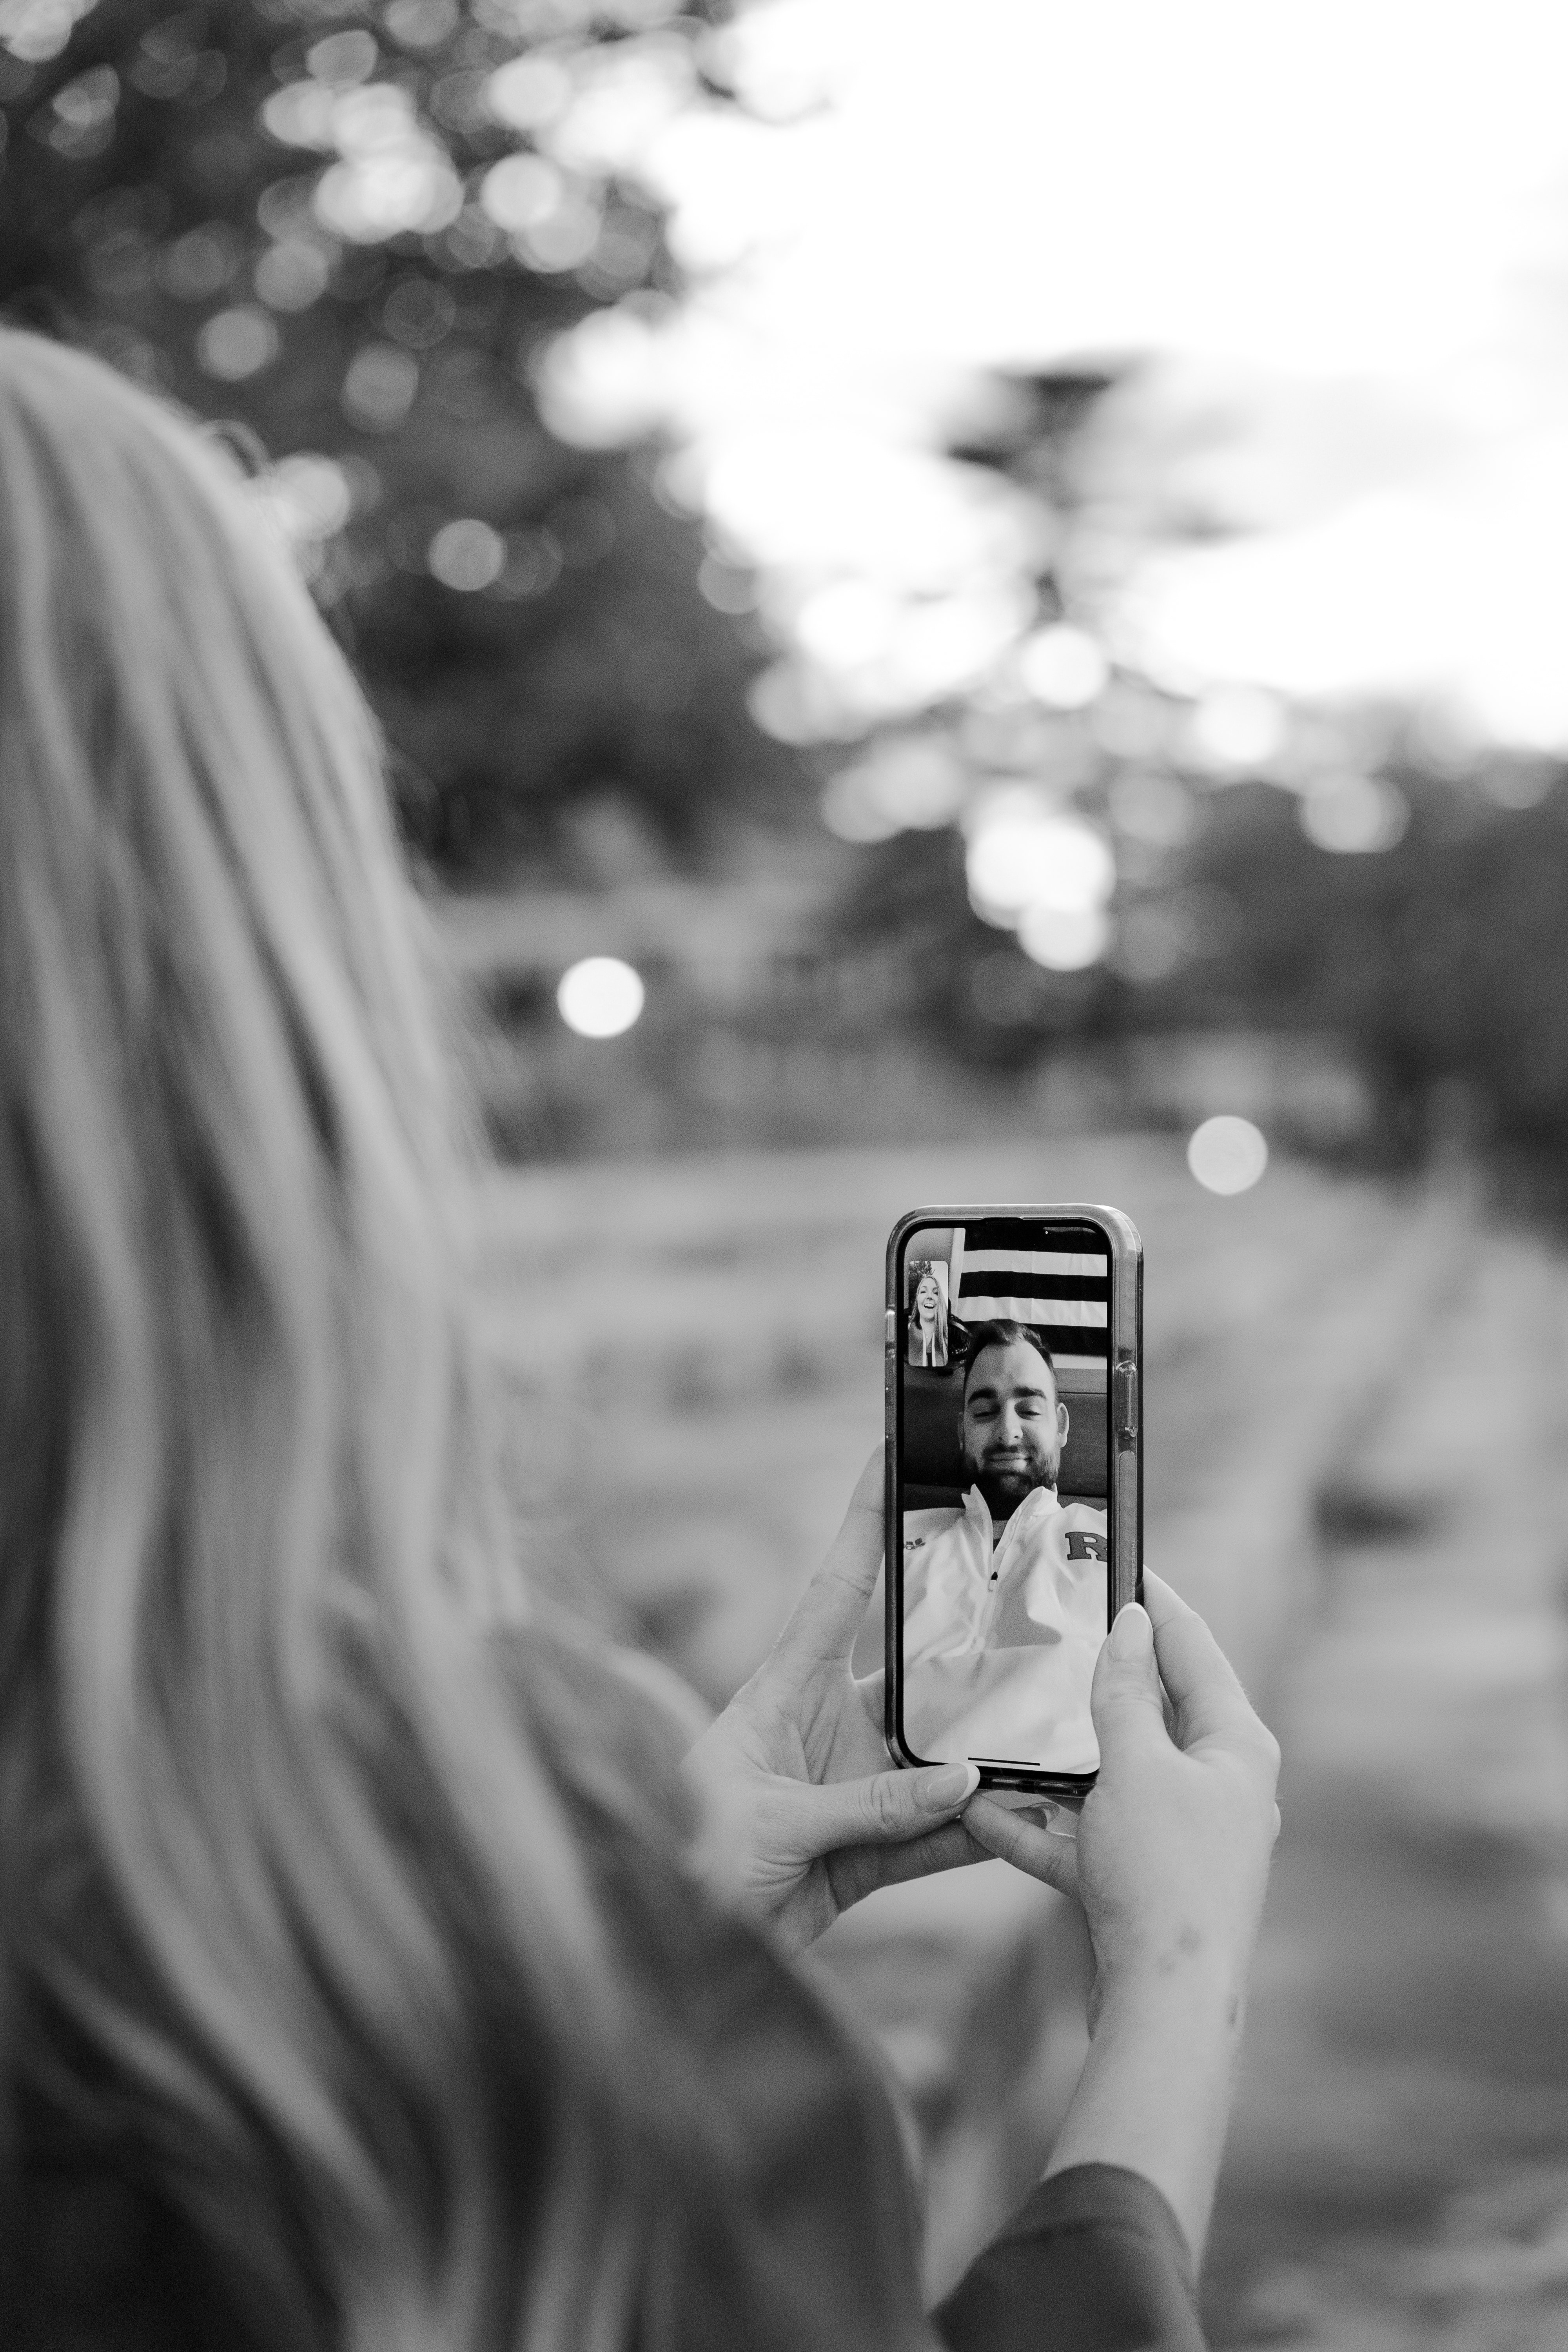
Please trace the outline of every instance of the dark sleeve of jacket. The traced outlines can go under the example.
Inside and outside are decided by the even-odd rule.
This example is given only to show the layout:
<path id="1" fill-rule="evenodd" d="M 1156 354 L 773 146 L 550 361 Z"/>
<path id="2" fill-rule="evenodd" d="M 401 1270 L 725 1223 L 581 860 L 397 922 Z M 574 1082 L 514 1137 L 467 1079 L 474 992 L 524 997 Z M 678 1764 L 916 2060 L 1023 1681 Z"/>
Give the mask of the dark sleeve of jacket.
<path id="1" fill-rule="evenodd" d="M 1018 2214 L 984 2252 L 933 2315 L 932 2326 L 949 2352 L 1204 2352 L 1204 2338 L 1196 2315 L 1191 2260 L 1181 2227 L 1162 2194 L 1142 2176 L 1115 2166 L 1088 2165 L 1068 2168 L 1043 2182 Z"/>

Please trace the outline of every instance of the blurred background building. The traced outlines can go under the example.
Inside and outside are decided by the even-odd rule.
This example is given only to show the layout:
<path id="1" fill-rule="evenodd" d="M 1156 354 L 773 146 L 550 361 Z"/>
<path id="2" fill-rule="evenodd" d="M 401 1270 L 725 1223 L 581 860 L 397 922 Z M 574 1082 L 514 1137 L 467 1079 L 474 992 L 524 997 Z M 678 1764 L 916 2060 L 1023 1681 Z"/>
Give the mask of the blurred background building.
<path id="1" fill-rule="evenodd" d="M 404 834 L 478 1014 L 474 1074 L 503 1165 L 484 1197 L 488 1320 L 514 1396 L 511 1473 L 535 1567 L 720 1704 L 765 1646 L 877 1429 L 881 1237 L 917 1197 L 1100 1197 L 1131 1210 L 1149 1240 L 1152 1550 L 1212 1616 L 1287 1733 L 1287 1849 L 1208 2295 L 1219 2342 L 1543 2347 L 1568 2326 L 1568 2048 L 1560 1220 L 1568 1199 L 1568 19 L 1542 1 L 1259 9 L 1242 1 L 845 0 L 0 0 L 0 308 L 166 392 L 228 436 L 381 714 Z M 878 2032 L 923 2136 L 938 2279 L 1031 2174 L 1081 2051 L 1083 1953 L 1068 1920 L 991 1867 L 983 1895 L 880 1898 L 825 1961 Z"/>

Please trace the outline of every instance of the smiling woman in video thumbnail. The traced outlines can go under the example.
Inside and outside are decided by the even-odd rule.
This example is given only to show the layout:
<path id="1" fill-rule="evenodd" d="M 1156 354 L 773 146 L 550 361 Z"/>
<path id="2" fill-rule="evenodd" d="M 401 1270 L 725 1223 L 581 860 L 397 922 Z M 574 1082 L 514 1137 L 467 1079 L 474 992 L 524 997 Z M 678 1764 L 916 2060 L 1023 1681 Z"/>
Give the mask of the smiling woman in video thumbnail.
<path id="1" fill-rule="evenodd" d="M 908 1360 L 913 1365 L 941 1369 L 946 1367 L 949 1358 L 948 1322 L 948 1266 L 945 1261 L 929 1258 L 911 1259 L 908 1271 L 910 1293 L 908 1340 Z"/>

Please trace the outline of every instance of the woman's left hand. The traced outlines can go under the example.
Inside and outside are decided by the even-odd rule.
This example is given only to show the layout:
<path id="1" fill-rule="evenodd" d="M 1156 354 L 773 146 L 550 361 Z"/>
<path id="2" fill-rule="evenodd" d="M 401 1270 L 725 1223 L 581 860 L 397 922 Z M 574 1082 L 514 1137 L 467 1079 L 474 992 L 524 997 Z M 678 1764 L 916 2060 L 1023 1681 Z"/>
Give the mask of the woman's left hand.
<path id="1" fill-rule="evenodd" d="M 977 1768 L 964 1763 L 914 1769 L 890 1769 L 883 1730 L 883 1675 L 855 1678 L 848 1660 L 877 1580 L 884 1547 L 881 1448 L 866 1464 L 836 1542 L 763 1664 L 692 1748 L 685 1765 L 703 1817 L 692 1856 L 699 1874 L 720 1899 L 762 1921 L 792 1952 L 804 1948 L 851 1905 L 878 1887 L 987 1857 L 957 1818 L 978 1785 Z"/>

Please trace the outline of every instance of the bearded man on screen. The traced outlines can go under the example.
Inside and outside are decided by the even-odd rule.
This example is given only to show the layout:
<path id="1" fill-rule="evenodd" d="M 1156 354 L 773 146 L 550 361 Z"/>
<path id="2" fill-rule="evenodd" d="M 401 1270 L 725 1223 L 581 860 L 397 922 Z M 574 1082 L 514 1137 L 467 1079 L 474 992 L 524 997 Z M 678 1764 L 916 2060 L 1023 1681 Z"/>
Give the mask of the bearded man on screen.
<path id="1" fill-rule="evenodd" d="M 1100 1507 L 1058 1499 L 1056 1485 L 1069 1424 L 1048 1350 L 1026 1324 L 998 1321 L 973 1326 L 962 1395 L 964 1493 L 960 1505 L 905 1513 L 903 1522 L 904 1738 L 921 1759 L 1022 1765 L 1046 1770 L 1089 1772 L 1099 1763 L 1088 1702 L 1094 1664 L 1107 1631 L 1108 1517 Z"/>

